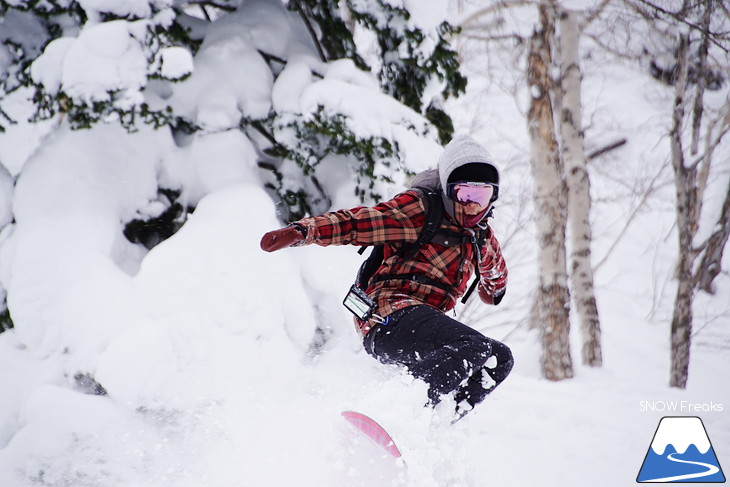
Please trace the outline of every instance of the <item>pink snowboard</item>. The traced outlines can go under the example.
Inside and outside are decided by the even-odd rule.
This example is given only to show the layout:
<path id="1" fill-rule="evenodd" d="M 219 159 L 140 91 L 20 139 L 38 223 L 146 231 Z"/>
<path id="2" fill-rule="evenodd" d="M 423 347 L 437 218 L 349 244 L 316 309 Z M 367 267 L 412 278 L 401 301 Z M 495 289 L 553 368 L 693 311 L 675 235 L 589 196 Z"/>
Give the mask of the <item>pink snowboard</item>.
<path id="1" fill-rule="evenodd" d="M 401 453 L 390 436 L 377 422 L 365 415 L 354 411 L 345 411 L 341 413 L 344 418 L 362 433 L 388 452 L 393 458 L 401 458 Z"/>

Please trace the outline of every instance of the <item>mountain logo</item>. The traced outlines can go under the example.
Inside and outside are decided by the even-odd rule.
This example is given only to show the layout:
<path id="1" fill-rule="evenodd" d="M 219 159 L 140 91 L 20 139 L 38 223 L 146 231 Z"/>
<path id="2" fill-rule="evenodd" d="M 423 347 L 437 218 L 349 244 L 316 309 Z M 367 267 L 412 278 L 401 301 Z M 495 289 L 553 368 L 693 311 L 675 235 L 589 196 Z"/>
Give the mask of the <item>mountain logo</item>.
<path id="1" fill-rule="evenodd" d="M 636 480 L 638 483 L 691 482 L 724 483 L 726 480 L 703 423 L 699 417 L 664 417 L 660 421 L 641 468 Z"/>

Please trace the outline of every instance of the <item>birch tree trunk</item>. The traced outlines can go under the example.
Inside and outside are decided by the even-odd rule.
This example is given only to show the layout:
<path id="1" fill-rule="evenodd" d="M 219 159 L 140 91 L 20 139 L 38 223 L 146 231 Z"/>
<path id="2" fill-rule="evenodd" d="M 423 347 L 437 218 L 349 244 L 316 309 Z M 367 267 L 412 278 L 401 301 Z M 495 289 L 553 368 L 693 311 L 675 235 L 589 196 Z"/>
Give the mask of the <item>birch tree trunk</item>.
<path id="1" fill-rule="evenodd" d="M 719 89 L 717 74 L 728 72 L 727 55 L 730 50 L 730 36 L 722 23 L 712 28 L 712 19 L 721 19 L 729 13 L 723 1 L 707 0 L 701 2 L 683 2 L 682 8 L 675 12 L 660 7 L 650 2 L 642 2 L 649 9 L 641 13 L 650 21 L 677 23 L 686 31 L 677 38 L 675 33 L 669 33 L 671 41 L 680 41 L 674 53 L 676 61 L 663 81 L 674 86 L 674 95 L 671 128 L 669 132 L 671 163 L 674 174 L 678 257 L 675 275 L 677 286 L 671 325 L 670 387 L 686 388 L 689 370 L 693 321 L 693 307 L 694 293 L 699 289 L 714 293 L 713 281 L 721 271 L 723 252 L 730 236 L 730 186 L 726 195 L 714 230 L 707 240 L 701 243 L 696 241 L 703 218 L 706 189 L 710 180 L 714 151 L 726 134 L 730 132 L 730 104 L 718 109 L 704 103 L 705 89 Z M 700 140 L 704 141 L 704 153 L 698 154 Z M 724 175 L 722 168 L 716 175 Z M 710 88 L 710 79 L 716 88 Z M 717 10 L 720 15 L 712 15 Z"/>
<path id="2" fill-rule="evenodd" d="M 539 282 L 537 299 L 539 319 L 542 332 L 542 372 L 548 380 L 562 380 L 573 376 L 569 336 L 569 315 L 570 299 L 567 282 L 565 239 L 567 204 L 567 190 L 554 127 L 553 111 L 550 97 L 551 81 L 549 75 L 549 68 L 551 64 L 551 48 L 550 41 L 554 32 L 554 11 L 542 4 L 539 8 L 540 16 L 540 29 L 536 29 L 531 37 L 529 45 L 527 81 L 531 96 L 528 118 L 528 128 L 531 140 L 531 167 L 535 185 L 534 199 L 537 215 L 537 227 L 539 242 Z"/>
<path id="3" fill-rule="evenodd" d="M 581 73 L 579 61 L 579 31 L 576 13 L 563 9 L 559 15 L 561 83 L 561 114 L 559 123 L 568 192 L 568 224 L 570 225 L 571 263 L 570 275 L 573 298 L 578 316 L 581 336 L 581 352 L 583 364 L 591 366 L 602 366 L 601 334 L 600 323 L 595 295 L 591 253 L 592 231 L 590 221 L 591 201 L 589 176 L 587 170 L 581 112 Z"/>
<path id="4" fill-rule="evenodd" d="M 681 36 L 677 56 L 678 64 L 677 69 L 678 75 L 675 86 L 675 95 L 672 127 L 670 135 L 672 166 L 675 176 L 676 209 L 679 246 L 676 277 L 678 282 L 671 326 L 671 356 L 670 387 L 685 388 L 687 382 L 690 357 L 692 324 L 693 278 L 692 274 L 693 262 L 693 237 L 697 224 L 693 210 L 695 195 L 694 189 L 696 176 L 694 166 L 689 167 L 685 165 L 682 137 L 683 122 L 685 117 L 685 96 L 688 84 L 688 36 Z"/>
<path id="5" fill-rule="evenodd" d="M 694 92 L 694 101 L 692 115 L 690 153 L 694 154 L 697 150 L 702 124 L 704 105 L 705 72 L 709 72 L 707 51 L 711 15 L 715 2 L 706 3 L 702 18 L 700 46 L 698 60 L 690 65 L 690 33 L 680 36 L 677 52 L 675 95 L 670 136 L 672 166 L 674 171 L 678 241 L 677 290 L 671 326 L 671 351 L 670 386 L 684 389 L 687 385 L 691 346 L 694 292 L 697 288 L 713 293 L 713 282 L 721 269 L 723 250 L 730 236 L 730 186 L 726 195 L 713 234 L 702 244 L 695 243 L 703 210 L 703 199 L 710 171 L 714 149 L 730 129 L 728 115 L 719 114 L 720 119 L 710 120 L 705 130 L 705 154 L 696 162 L 688 161 L 682 137 L 683 129 L 689 126 L 689 117 L 686 112 L 690 102 L 689 98 Z M 704 78 L 695 81 L 698 87 L 692 88 L 690 84 L 690 73 L 692 69 Z M 704 252 L 699 268 L 695 271 L 695 263 Z M 712 135 L 715 127 L 719 129 L 717 135 Z"/>

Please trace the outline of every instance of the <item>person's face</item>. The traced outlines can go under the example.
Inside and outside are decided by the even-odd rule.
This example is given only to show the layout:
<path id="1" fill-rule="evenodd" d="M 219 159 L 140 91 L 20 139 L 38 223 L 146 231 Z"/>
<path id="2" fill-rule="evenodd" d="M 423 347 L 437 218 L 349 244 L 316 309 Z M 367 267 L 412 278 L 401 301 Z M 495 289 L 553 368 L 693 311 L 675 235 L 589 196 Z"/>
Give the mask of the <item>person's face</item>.
<path id="1" fill-rule="evenodd" d="M 473 182 L 458 182 L 449 184 L 448 192 L 448 196 L 458 204 L 472 208 L 476 212 L 480 211 L 476 207 L 486 208 L 492 200 L 494 193 L 494 187 L 491 183 Z"/>
<path id="2" fill-rule="evenodd" d="M 449 196 L 455 203 L 455 216 L 459 224 L 467 228 L 475 227 L 483 218 L 491 204 L 494 193 L 494 186 L 488 183 L 468 182 L 458 182 L 449 185 Z"/>

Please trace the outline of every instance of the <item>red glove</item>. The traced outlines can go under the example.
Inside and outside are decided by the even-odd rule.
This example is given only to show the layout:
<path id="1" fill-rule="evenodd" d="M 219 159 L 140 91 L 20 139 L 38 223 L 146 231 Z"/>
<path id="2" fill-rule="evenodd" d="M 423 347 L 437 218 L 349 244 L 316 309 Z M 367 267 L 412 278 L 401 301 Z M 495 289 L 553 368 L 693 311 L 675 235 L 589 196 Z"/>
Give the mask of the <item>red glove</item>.
<path id="1" fill-rule="evenodd" d="M 304 240 L 306 231 L 303 227 L 295 225 L 289 225 L 287 227 L 269 232 L 264 235 L 261 240 L 260 245 L 263 251 L 271 252 L 295 245 Z"/>
<path id="2" fill-rule="evenodd" d="M 480 298 L 484 303 L 492 305 L 497 305 L 502 299 L 505 293 L 505 289 L 503 289 L 498 293 L 496 295 L 489 291 L 483 286 L 480 284 L 478 287 L 478 291 Z"/>

